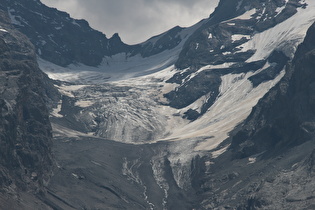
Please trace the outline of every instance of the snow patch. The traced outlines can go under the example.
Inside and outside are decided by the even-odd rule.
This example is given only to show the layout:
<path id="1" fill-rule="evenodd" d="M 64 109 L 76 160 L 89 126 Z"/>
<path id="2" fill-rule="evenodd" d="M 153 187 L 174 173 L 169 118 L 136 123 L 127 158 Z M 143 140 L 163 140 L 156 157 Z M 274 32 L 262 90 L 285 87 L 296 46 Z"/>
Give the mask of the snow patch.
<path id="1" fill-rule="evenodd" d="M 91 101 L 87 101 L 81 100 L 82 101 L 77 101 L 75 102 L 75 106 L 77 106 L 83 108 L 89 107 L 93 105 L 95 103 Z"/>
<path id="2" fill-rule="evenodd" d="M 256 14 L 256 12 L 257 12 L 255 8 L 253 9 L 252 9 L 248 11 L 247 11 L 243 14 L 239 16 L 232 19 L 230 20 L 237 20 L 235 19 L 242 20 L 248 20 L 252 18 L 252 15 Z"/>
<path id="3" fill-rule="evenodd" d="M 199 43 L 196 43 L 196 45 L 195 49 L 197 50 L 199 47 Z"/>
<path id="4" fill-rule="evenodd" d="M 247 164 L 252 164 L 256 162 L 256 157 L 249 157 L 248 159 L 249 163 Z"/>
<path id="5" fill-rule="evenodd" d="M 231 52 L 227 51 L 222 53 L 224 55 L 228 55 L 233 53 Z"/>
<path id="6" fill-rule="evenodd" d="M 286 7 L 289 0 L 285 0 L 285 2 L 284 6 L 276 8 L 275 12 L 277 13 L 276 16 L 278 16 Z"/>
<path id="7" fill-rule="evenodd" d="M 227 150 L 230 145 L 230 144 L 218 150 L 211 152 L 212 158 L 214 158 L 214 159 L 218 157 L 222 154 L 227 151 Z"/>
<path id="8" fill-rule="evenodd" d="M 246 39 L 250 40 L 251 36 L 249 35 L 235 34 L 234 33 L 231 37 L 232 41 L 233 42 L 241 40 L 242 38 L 246 38 Z"/>
<path id="9" fill-rule="evenodd" d="M 232 66 L 232 65 L 236 63 L 233 62 L 228 62 L 230 63 L 225 63 L 217 65 L 207 65 L 203 67 L 202 67 L 197 71 L 198 73 L 205 70 L 214 69 L 219 69 L 228 68 Z"/>
<path id="10" fill-rule="evenodd" d="M 237 24 L 233 23 L 227 23 L 227 25 L 231 26 L 235 26 Z"/>
<path id="11" fill-rule="evenodd" d="M 62 118 L 64 116 L 60 114 L 61 109 L 62 105 L 62 101 L 60 100 L 57 106 L 57 108 L 53 109 L 51 113 L 51 116 L 59 118 Z"/>

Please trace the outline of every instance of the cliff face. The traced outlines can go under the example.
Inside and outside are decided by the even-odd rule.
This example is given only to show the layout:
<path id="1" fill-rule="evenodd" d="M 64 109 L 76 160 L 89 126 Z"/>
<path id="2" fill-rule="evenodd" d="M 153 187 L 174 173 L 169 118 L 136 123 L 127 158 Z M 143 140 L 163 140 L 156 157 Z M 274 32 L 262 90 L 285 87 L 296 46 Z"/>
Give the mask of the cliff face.
<path id="1" fill-rule="evenodd" d="M 27 37 L 16 30 L 11 25 L 5 11 L 0 10 L 0 20 L 1 24 L 0 35 L 0 117 L 0 185 L 3 192 L 9 192 L 23 190 L 34 192 L 39 192 L 50 178 L 53 161 L 51 154 L 51 147 L 52 141 L 51 126 L 49 120 L 49 113 L 46 104 L 50 104 L 59 95 L 55 91 L 47 76 L 42 73 L 38 67 L 33 45 L 29 42 Z"/>

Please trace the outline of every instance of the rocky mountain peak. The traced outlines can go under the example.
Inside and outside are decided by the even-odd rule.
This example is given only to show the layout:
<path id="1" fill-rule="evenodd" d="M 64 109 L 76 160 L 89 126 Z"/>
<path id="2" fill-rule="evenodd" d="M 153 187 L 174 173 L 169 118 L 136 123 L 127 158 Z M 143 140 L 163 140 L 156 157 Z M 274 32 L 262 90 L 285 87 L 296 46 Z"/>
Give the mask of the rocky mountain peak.
<path id="1" fill-rule="evenodd" d="M 114 33 L 112 37 L 109 39 L 113 39 L 121 41 L 121 39 L 118 33 Z"/>

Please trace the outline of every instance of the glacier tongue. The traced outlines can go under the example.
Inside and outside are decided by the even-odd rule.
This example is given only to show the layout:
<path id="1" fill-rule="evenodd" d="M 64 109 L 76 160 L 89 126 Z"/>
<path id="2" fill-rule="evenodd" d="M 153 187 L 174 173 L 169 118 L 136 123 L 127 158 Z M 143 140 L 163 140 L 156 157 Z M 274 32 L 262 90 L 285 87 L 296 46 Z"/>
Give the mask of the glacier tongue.
<path id="1" fill-rule="evenodd" d="M 246 119 L 255 105 L 272 87 L 278 83 L 285 73 L 284 66 L 270 78 L 254 85 L 250 78 L 272 68 L 277 65 L 271 56 L 274 51 L 282 52 L 288 58 L 292 59 L 297 46 L 304 38 L 307 29 L 315 19 L 315 3 L 308 0 L 308 6 L 304 9 L 298 9 L 297 13 L 290 18 L 267 30 L 250 35 L 237 32 L 224 31 L 235 48 L 227 50 L 224 43 L 219 43 L 217 48 L 210 52 L 213 57 L 218 58 L 218 62 L 206 63 L 200 67 L 189 67 L 183 70 L 178 70 L 174 65 L 189 37 L 207 21 L 203 21 L 193 27 L 185 29 L 179 34 L 183 40 L 177 47 L 149 57 L 133 56 L 122 54 L 118 54 L 111 57 L 105 57 L 100 67 L 89 67 L 82 65 L 71 65 L 65 68 L 57 66 L 39 58 L 39 63 L 42 69 L 53 79 L 64 81 L 58 85 L 64 97 L 62 103 L 58 105 L 52 114 L 56 134 L 60 135 L 77 136 L 81 135 L 96 136 L 117 141 L 133 144 L 157 143 L 164 140 L 169 146 L 161 156 L 168 158 L 177 185 L 182 188 L 188 188 L 190 165 L 192 159 L 197 155 L 210 150 L 214 158 L 225 152 L 228 146 L 219 147 L 223 141 L 229 137 L 229 133 Z M 201 113 L 214 92 L 202 92 L 201 96 L 185 107 L 178 108 L 170 107 L 164 94 L 188 86 L 190 82 L 203 74 L 214 74 L 220 78 L 219 92 L 212 104 Z M 257 11 L 253 9 L 240 16 L 232 19 L 232 22 L 237 20 L 248 21 Z M 166 190 L 168 186 L 161 177 L 161 173 L 155 168 L 154 172 L 160 186 Z M 191 110 L 199 115 L 195 121 L 187 120 L 186 113 Z M 158 167 L 162 160 L 160 156 L 155 156 L 153 167 Z M 201 50 L 204 46 L 199 44 L 192 46 L 197 50 Z M 207 39 L 214 39 L 216 35 L 207 33 Z M 173 76 L 179 80 L 173 83 L 168 82 Z M 228 20 L 226 25 L 230 27 L 236 26 Z M 221 55 L 229 60 L 220 60 Z M 247 52 L 245 57 L 239 52 Z"/>

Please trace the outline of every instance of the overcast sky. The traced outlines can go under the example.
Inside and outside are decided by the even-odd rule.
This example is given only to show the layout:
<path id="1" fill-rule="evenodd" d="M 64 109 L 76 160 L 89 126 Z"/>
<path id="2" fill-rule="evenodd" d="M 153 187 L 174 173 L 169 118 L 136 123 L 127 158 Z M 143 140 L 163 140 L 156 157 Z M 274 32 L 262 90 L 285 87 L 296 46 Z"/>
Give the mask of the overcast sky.
<path id="1" fill-rule="evenodd" d="M 79 19 L 86 19 L 92 27 L 103 32 L 109 38 L 115 33 L 117 32 L 125 43 L 133 44 L 142 42 L 155 35 L 157 35 L 177 25 L 183 26 L 184 27 L 192 25 L 204 18 L 208 17 L 216 5 L 218 0 L 40 0 L 48 6 L 59 8 L 57 9 L 68 12 L 73 17 Z"/>

